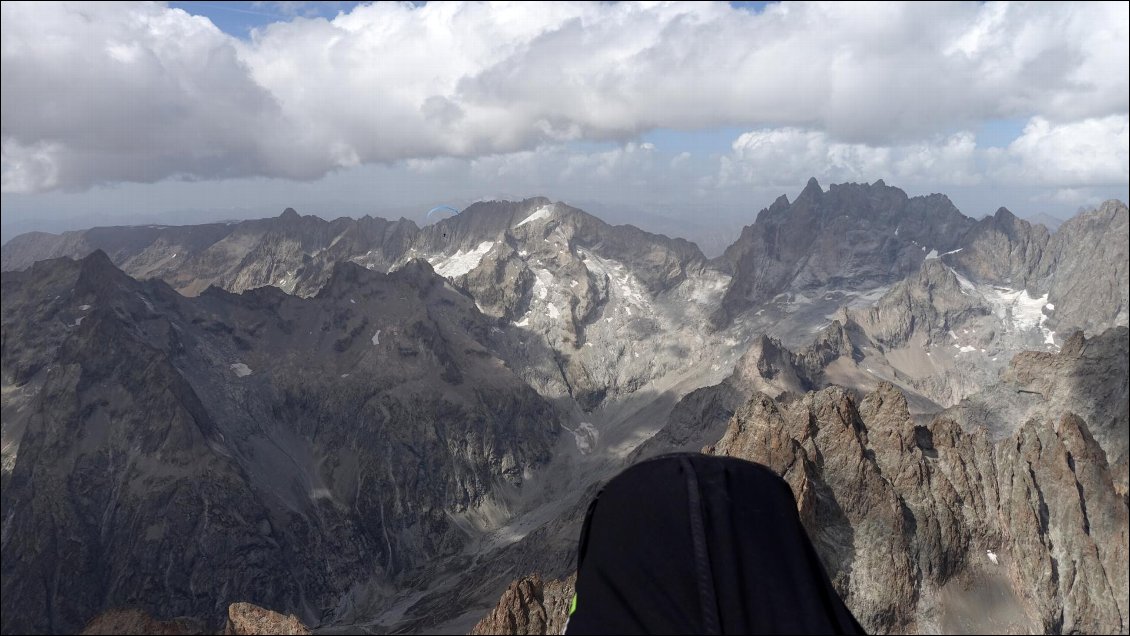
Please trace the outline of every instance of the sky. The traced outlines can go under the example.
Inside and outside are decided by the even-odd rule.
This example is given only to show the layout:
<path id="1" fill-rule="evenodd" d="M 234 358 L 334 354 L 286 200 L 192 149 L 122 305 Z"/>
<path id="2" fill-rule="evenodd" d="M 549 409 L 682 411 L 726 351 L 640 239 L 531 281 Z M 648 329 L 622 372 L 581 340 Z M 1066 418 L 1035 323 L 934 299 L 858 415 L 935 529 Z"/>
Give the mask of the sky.
<path id="1" fill-rule="evenodd" d="M 1021 216 L 1067 217 L 1110 198 L 1126 200 L 1130 181 L 1130 4 L 1121 3 L 484 3 L 230 2 L 100 3 L 3 2 L 0 19 L 1 228 L 4 241 L 23 231 L 76 229 L 100 224 L 183 223 L 277 215 L 285 206 L 329 218 L 367 214 L 418 219 L 433 205 L 541 195 L 570 203 L 610 219 L 693 239 L 715 252 L 782 193 L 794 198 L 811 176 L 824 184 L 882 180 L 913 195 L 943 192 L 969 216 L 980 217 L 1004 206 Z"/>

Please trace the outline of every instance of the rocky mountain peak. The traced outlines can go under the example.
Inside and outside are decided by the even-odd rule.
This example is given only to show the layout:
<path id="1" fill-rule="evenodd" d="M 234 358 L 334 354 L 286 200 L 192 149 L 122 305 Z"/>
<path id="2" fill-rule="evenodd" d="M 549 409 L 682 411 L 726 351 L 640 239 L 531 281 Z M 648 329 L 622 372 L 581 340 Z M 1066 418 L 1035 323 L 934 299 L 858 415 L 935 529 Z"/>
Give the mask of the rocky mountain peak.
<path id="1" fill-rule="evenodd" d="M 509 214 L 516 211 L 534 209 L 543 206 L 552 204 L 551 200 L 543 196 L 535 196 L 517 201 L 505 200 L 499 200 L 477 201 L 468 206 L 462 213 L 470 212 L 477 214 Z"/>
<path id="2" fill-rule="evenodd" d="M 1051 265 L 1051 259 L 1048 250 L 1051 234 L 1044 226 L 1032 224 L 1017 217 L 1002 206 L 995 214 L 980 220 L 973 226 L 962 240 L 960 248 L 946 259 L 968 276 L 976 280 L 1017 289 L 1029 289 L 1035 293 L 1041 279 L 1046 276 Z"/>
<path id="3" fill-rule="evenodd" d="M 456 216 L 446 220 L 449 224 L 454 221 L 456 225 L 471 224 L 481 227 L 490 227 L 496 233 L 513 226 L 520 222 L 531 213 L 541 208 L 554 205 L 547 197 L 529 197 L 520 201 L 481 201 L 473 203 Z"/>
<path id="4" fill-rule="evenodd" d="M 787 195 L 783 194 L 773 201 L 769 209 L 779 209 L 786 208 L 791 205 L 790 201 Z"/>
<path id="5" fill-rule="evenodd" d="M 102 249 L 97 249 L 79 260 L 81 271 L 87 272 L 93 276 L 103 275 L 108 273 L 115 272 L 119 275 L 123 274 L 113 263 L 107 254 Z"/>
<path id="6" fill-rule="evenodd" d="M 745 228 L 737 241 L 727 249 L 717 263 L 734 275 L 714 324 L 725 325 L 733 316 L 751 306 L 769 301 L 785 290 L 850 289 L 890 284 L 914 272 L 925 258 L 953 250 L 974 221 L 961 214 L 945 196 L 908 197 L 904 191 L 878 182 L 871 184 L 834 184 L 824 193 L 813 178 L 792 205 L 782 198 L 758 214 L 754 224 Z"/>
<path id="7" fill-rule="evenodd" d="M 425 258 L 412 258 L 403 265 L 390 273 L 390 275 L 400 280 L 406 281 L 420 289 L 426 289 L 432 285 L 442 280 L 438 275 L 432 265 Z"/>
<path id="8" fill-rule="evenodd" d="M 1049 322 L 1055 329 L 1066 330 L 1080 328 L 1092 334 L 1117 324 L 1125 326 L 1130 318 L 1130 217 L 1125 203 L 1111 199 L 1095 210 L 1082 213 L 1063 223 L 1048 243 L 1044 269 L 1047 273 L 1041 282 L 1041 291 L 1047 290 L 1048 301 L 1055 309 Z"/>
<path id="9" fill-rule="evenodd" d="M 288 207 L 282 213 L 279 218 L 285 221 L 293 221 L 301 218 L 297 211 L 292 208 Z"/>
<path id="10" fill-rule="evenodd" d="M 346 296 L 351 292 L 364 285 L 366 281 L 376 276 L 385 277 L 384 273 L 372 271 L 353 262 L 345 261 L 334 264 L 331 274 L 317 294 L 316 298 L 341 298 Z"/>
<path id="11" fill-rule="evenodd" d="M 89 295 L 94 296 L 105 295 L 116 289 L 135 286 L 137 282 L 116 267 L 105 252 L 98 249 L 79 261 L 79 270 L 78 279 L 75 285 L 75 293 L 79 296 Z"/>
<path id="12" fill-rule="evenodd" d="M 1120 217 L 1126 217 L 1128 210 L 1126 203 L 1116 199 L 1110 199 L 1102 203 L 1096 211 L 1098 216 L 1103 217 L 1107 219 L 1114 220 Z"/>
<path id="13" fill-rule="evenodd" d="M 1012 212 L 1005 207 L 1002 206 L 994 213 L 993 218 L 998 225 L 1009 224 L 1015 223 L 1018 219 Z"/>
<path id="14" fill-rule="evenodd" d="M 824 190 L 823 190 L 815 177 L 810 177 L 805 186 L 797 198 L 795 202 L 799 202 L 803 199 L 808 200 L 817 200 L 824 194 Z"/>

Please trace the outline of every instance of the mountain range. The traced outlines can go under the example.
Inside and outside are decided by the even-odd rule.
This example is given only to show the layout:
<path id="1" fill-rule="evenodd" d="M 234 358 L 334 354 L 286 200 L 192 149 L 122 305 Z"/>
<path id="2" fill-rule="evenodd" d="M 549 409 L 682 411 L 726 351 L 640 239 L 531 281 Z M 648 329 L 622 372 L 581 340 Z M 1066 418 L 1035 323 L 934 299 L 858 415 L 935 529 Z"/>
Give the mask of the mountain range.
<path id="1" fill-rule="evenodd" d="M 503 595 L 482 632 L 558 626 L 581 515 L 601 483 L 632 461 L 671 450 L 701 449 L 758 460 L 786 476 L 833 581 L 864 626 L 873 632 L 951 630 L 1127 631 L 1127 429 L 1128 218 L 1126 204 L 1112 200 L 1049 231 L 1003 210 L 979 220 L 965 216 L 943 195 L 912 197 L 882 182 L 821 187 L 813 179 L 793 201 L 783 196 L 746 226 L 721 256 L 710 260 L 693 243 L 605 222 L 581 210 L 542 198 L 481 202 L 431 226 L 368 217 L 327 221 L 288 209 L 277 218 L 193 226 L 117 227 L 15 237 L 2 248 L 3 494 L 3 632 L 74 632 L 103 612 L 136 607 L 158 620 L 186 617 L 216 630 L 235 601 L 299 616 L 308 625 L 373 632 L 470 630 Z M 979 623 L 987 597 L 1004 619 Z"/>

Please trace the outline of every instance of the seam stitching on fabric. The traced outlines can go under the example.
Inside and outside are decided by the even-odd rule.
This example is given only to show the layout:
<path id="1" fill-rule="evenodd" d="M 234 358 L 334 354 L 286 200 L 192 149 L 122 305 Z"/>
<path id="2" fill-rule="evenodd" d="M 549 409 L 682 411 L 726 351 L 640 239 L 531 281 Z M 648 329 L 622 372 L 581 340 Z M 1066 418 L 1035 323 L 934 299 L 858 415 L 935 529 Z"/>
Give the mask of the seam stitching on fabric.
<path id="1" fill-rule="evenodd" d="M 688 504 L 695 561 L 696 576 L 698 585 L 703 626 L 703 633 L 708 634 L 719 634 L 720 630 L 716 599 L 713 587 L 713 576 L 706 543 L 700 492 L 696 472 L 692 463 L 688 458 L 684 457 L 680 462 L 686 471 L 686 481 L 688 489 Z"/>

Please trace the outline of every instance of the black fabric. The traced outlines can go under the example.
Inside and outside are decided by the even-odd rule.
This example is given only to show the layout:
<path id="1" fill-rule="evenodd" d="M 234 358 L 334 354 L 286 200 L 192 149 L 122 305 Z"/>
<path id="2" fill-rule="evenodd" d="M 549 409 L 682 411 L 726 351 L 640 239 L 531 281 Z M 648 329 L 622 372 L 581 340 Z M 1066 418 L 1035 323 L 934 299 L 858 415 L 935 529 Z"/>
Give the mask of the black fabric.
<path id="1" fill-rule="evenodd" d="M 630 467 L 608 483 L 590 506 L 580 535 L 576 608 L 569 620 L 565 634 L 725 634 L 758 633 L 797 634 L 820 633 L 863 634 L 863 630 L 835 592 L 799 520 L 792 491 L 782 479 L 763 466 L 739 459 L 695 454 L 674 454 L 652 459 Z"/>

